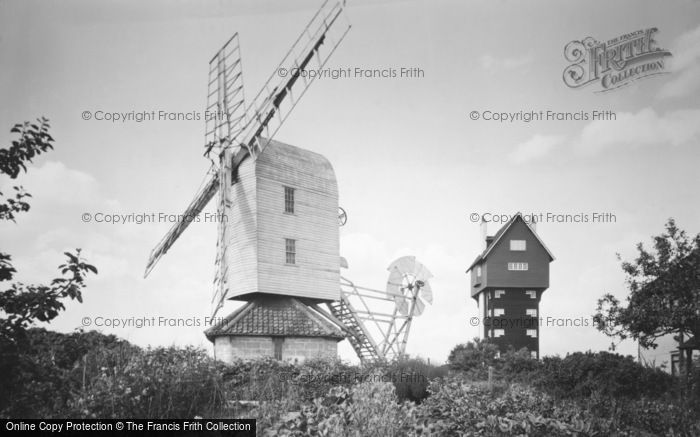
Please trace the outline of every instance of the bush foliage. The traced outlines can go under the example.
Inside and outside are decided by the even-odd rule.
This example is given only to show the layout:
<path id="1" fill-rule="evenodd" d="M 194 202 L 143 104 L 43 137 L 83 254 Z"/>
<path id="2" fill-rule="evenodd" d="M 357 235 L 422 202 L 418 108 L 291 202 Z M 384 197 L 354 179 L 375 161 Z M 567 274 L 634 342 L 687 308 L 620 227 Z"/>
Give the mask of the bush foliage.
<path id="1" fill-rule="evenodd" d="M 459 370 L 475 380 L 487 379 L 487 366 L 492 366 L 498 378 L 511 382 L 527 383 L 539 388 L 558 398 L 568 398 L 589 397 L 595 394 L 608 397 L 638 399 L 645 396 L 659 397 L 671 392 L 676 385 L 675 378 L 659 369 L 645 366 L 636 362 L 633 357 L 607 352 L 577 352 L 563 357 L 545 357 L 541 360 L 532 359 L 526 349 L 518 351 L 510 350 L 498 358 L 495 353 L 493 344 L 476 339 L 471 343 L 456 346 L 449 357 L 449 364 L 452 369 Z"/>
<path id="2" fill-rule="evenodd" d="M 256 417 L 261 434 L 353 436 L 376 435 L 469 435 L 492 436 L 521 435 L 539 436 L 648 435 L 700 435 L 700 414 L 691 397 L 678 399 L 672 377 L 637 365 L 631 358 L 607 353 L 579 353 L 535 361 L 527 353 L 510 351 L 491 362 L 497 369 L 493 385 L 478 377 L 483 365 L 449 371 L 417 359 L 359 367 L 336 360 L 310 360 L 298 365 L 268 358 L 225 365 L 214 361 L 203 350 L 177 347 L 142 349 L 117 338 L 93 332 L 57 333 L 32 328 L 27 335 L 29 346 L 24 357 L 32 358 L 8 376 L 25 390 L 0 392 L 3 408 L 1 417 L 152 418 L 225 417 Z"/>
<path id="3" fill-rule="evenodd" d="M 1 374 L 2 385 L 13 389 L 0 391 L 0 416 L 32 418 L 127 418 L 168 418 L 191 417 L 221 408 L 223 401 L 222 391 L 223 365 L 215 362 L 202 350 L 191 348 L 160 348 L 144 350 L 114 336 L 101 334 L 93 331 L 62 334 L 39 329 L 29 329 L 27 333 L 28 348 L 12 363 L 5 363 L 13 372 Z"/>

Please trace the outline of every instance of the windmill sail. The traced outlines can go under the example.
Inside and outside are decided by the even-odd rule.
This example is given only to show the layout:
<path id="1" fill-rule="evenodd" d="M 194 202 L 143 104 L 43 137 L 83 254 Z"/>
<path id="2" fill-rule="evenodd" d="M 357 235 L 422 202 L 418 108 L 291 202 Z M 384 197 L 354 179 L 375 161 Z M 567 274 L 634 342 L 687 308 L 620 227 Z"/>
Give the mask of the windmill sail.
<path id="1" fill-rule="evenodd" d="M 224 148 L 238 137 L 246 123 L 246 117 L 240 45 L 237 32 L 217 52 L 209 62 L 209 71 L 207 97 L 207 104 L 205 112 L 205 155 L 207 156 L 214 150 L 217 157 L 221 156 L 222 150 Z"/>
<path id="2" fill-rule="evenodd" d="M 219 157 L 229 148 L 233 147 L 229 175 L 249 155 L 256 159 L 276 133 L 313 81 L 316 75 L 304 74 L 309 68 L 322 69 L 351 27 L 347 22 L 342 26 L 332 26 L 339 20 L 344 8 L 342 2 L 332 3 L 326 0 L 294 43 L 247 109 L 244 105 L 239 45 L 237 36 L 232 37 L 213 58 L 210 64 L 208 108 L 215 88 L 217 94 L 216 107 L 227 110 L 227 123 L 215 123 L 207 125 L 205 135 L 207 157 L 215 147 L 220 148 Z M 185 217 L 196 217 L 220 188 L 220 184 L 224 179 L 219 173 L 228 169 L 229 162 L 219 164 L 219 172 L 211 177 L 186 209 Z M 152 251 L 148 260 L 145 275 L 146 277 L 157 263 L 189 225 L 189 221 L 183 221 L 175 224 Z M 226 297 L 226 289 L 222 287 L 214 298 L 216 311 Z M 219 232 L 219 244 L 225 245 L 224 231 Z M 218 264 L 222 264 L 226 256 L 218 253 Z M 223 190 L 222 195 L 227 197 L 227 190 Z M 231 200 L 223 198 L 223 204 Z M 213 81 L 218 85 L 212 88 Z"/>
<path id="3" fill-rule="evenodd" d="M 144 277 L 148 276 L 158 261 L 168 250 L 189 225 L 192 220 L 200 213 L 216 193 L 219 187 L 218 175 L 214 174 L 209 179 L 195 196 L 184 212 L 183 217 L 184 219 L 175 223 L 168 232 L 152 251 L 148 260 Z"/>
<path id="4" fill-rule="evenodd" d="M 218 172 L 219 186 L 219 201 L 217 207 L 217 250 L 215 266 L 214 288 L 212 298 L 212 316 L 223 306 L 223 300 L 228 290 L 227 277 L 228 260 L 227 251 L 229 239 L 228 234 L 227 211 L 231 204 L 230 191 L 232 171 L 232 160 L 233 150 L 238 151 L 239 147 L 233 147 L 232 144 L 241 132 L 246 122 L 246 117 L 240 46 L 237 32 L 221 48 L 213 57 L 209 64 L 209 74 L 207 104 L 205 119 L 205 156 L 209 156 L 213 149 L 219 158 Z"/>
<path id="5" fill-rule="evenodd" d="M 350 29 L 350 25 L 346 22 L 341 25 L 333 26 L 339 19 L 344 9 L 343 4 L 339 2 L 335 3 L 326 0 L 294 43 L 248 107 L 248 123 L 244 128 L 241 137 L 243 145 L 255 160 L 260 154 L 284 122 L 317 75 L 307 74 L 309 70 L 319 70 L 323 68 L 330 57 Z"/>

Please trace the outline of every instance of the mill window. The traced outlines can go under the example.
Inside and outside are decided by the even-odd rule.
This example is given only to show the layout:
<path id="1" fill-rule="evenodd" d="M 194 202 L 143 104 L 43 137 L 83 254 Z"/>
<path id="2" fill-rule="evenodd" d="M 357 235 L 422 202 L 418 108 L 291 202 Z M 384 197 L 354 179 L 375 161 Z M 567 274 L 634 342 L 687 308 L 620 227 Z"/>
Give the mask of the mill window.
<path id="1" fill-rule="evenodd" d="M 537 330 L 535 329 L 527 329 L 526 334 L 531 337 L 536 338 L 537 338 Z"/>
<path id="2" fill-rule="evenodd" d="M 293 214 L 295 211 L 295 191 L 293 188 L 284 186 L 284 195 L 285 213 Z"/>
<path id="3" fill-rule="evenodd" d="M 285 239 L 285 255 L 287 264 L 296 264 L 296 240 L 292 239 Z"/>

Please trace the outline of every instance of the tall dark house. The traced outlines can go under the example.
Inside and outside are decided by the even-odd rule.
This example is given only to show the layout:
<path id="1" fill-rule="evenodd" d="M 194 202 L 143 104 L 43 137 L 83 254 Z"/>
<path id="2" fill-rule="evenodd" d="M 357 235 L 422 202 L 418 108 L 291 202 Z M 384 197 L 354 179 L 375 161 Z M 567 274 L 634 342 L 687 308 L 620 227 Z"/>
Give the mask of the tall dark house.
<path id="1" fill-rule="evenodd" d="M 549 264 L 555 259 L 551 253 L 536 233 L 534 226 L 527 223 L 521 214 L 518 213 L 491 237 L 486 231 L 486 223 L 482 221 L 482 231 L 485 244 L 483 251 L 468 268 L 467 273 L 471 273 L 470 295 L 478 304 L 482 320 L 480 336 L 497 345 L 502 353 L 510 347 L 519 350 L 524 347 L 530 351 L 532 357 L 539 358 L 540 315 L 539 304 L 544 291 L 549 287 Z"/>

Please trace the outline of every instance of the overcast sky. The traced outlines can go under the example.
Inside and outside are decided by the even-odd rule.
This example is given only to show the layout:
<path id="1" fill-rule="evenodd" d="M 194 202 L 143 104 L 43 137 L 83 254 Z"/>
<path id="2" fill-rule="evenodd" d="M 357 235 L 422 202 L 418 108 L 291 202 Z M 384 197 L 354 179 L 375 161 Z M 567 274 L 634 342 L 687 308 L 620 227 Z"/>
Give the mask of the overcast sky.
<path id="1" fill-rule="evenodd" d="M 615 214 L 614 223 L 539 223 L 538 232 L 556 257 L 551 266 L 551 285 L 541 301 L 541 316 L 588 320 L 603 292 L 625 297 L 624 277 L 615 254 L 633 258 L 635 244 L 659 233 L 670 216 L 692 235 L 700 231 L 700 209 L 697 197 L 700 127 L 700 2 L 422 1 L 349 1 L 346 11 L 353 28 L 327 67 L 355 69 L 420 68 L 424 77 L 318 79 L 277 135 L 278 140 L 323 154 L 333 163 L 338 179 L 341 205 L 348 213 L 348 224 L 341 229 L 341 252 L 351 267 L 342 273 L 358 284 L 383 289 L 387 276 L 386 268 L 397 256 L 413 254 L 433 272 L 434 303 L 413 325 L 407 352 L 443 363 L 451 348 L 476 336 L 479 328 L 470 326 L 469 319 L 479 314 L 464 272 L 481 249 L 479 224 L 469 220 L 472 213 Z M 216 224 L 199 222 L 188 229 L 147 280 L 142 277 L 148 253 L 170 226 L 166 223 L 116 225 L 82 221 L 82 214 L 181 213 L 202 181 L 209 162 L 202 157 L 204 121 L 113 122 L 81 119 L 83 111 L 127 112 L 131 111 L 202 112 L 205 106 L 208 60 L 236 30 L 240 34 L 246 95 L 252 98 L 317 7 L 320 1 L 76 1 L 48 2 L 3 0 L 0 7 L 0 145 L 9 145 L 12 124 L 42 116 L 50 118 L 57 149 L 41 157 L 19 181 L 33 196 L 31 211 L 0 227 L 3 250 L 13 254 L 18 280 L 35 283 L 52 279 L 66 249 L 81 247 L 100 273 L 89 281 L 83 304 L 72 304 L 50 327 L 65 332 L 81 327 L 81 319 L 159 317 L 201 320 L 208 314 L 214 268 Z M 573 90 L 563 83 L 565 44 L 589 36 L 602 41 L 654 26 L 657 45 L 674 55 L 664 60 L 668 74 L 642 79 L 622 88 L 601 94 L 594 85 Z M 606 349 L 611 341 L 591 327 L 542 327 L 541 355 Z M 211 349 L 199 326 L 176 328 L 99 328 L 142 345 L 196 344 Z M 514 112 L 541 111 L 563 112 L 614 111 L 616 120 L 504 122 L 469 119 L 472 111 Z M 346 340 L 340 348 L 342 358 L 356 359 Z M 635 343 L 622 344 L 621 352 L 636 354 Z M 495 233 L 500 225 L 492 223 L 488 231 Z"/>

